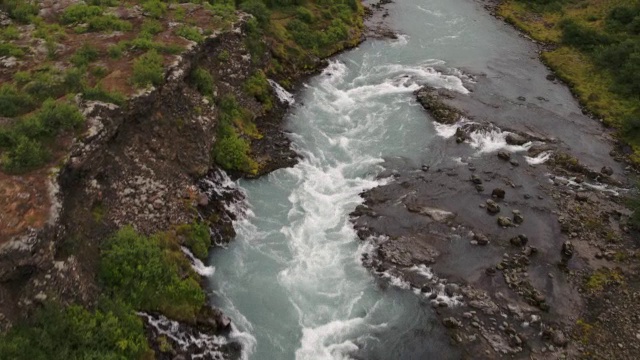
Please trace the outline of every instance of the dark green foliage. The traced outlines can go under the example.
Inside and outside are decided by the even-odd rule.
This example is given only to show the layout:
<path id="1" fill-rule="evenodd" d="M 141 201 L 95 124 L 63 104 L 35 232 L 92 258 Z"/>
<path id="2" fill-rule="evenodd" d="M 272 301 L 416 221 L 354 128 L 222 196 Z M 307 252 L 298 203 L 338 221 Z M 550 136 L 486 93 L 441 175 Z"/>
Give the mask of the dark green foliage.
<path id="1" fill-rule="evenodd" d="M 163 25 L 159 21 L 151 19 L 146 19 L 143 23 L 141 27 L 140 34 L 139 36 L 152 36 L 157 34 L 163 31 L 164 29 Z"/>
<path id="2" fill-rule="evenodd" d="M 175 30 L 175 34 L 197 43 L 200 43 L 204 41 L 204 37 L 196 27 L 186 26 L 180 26 Z"/>
<path id="3" fill-rule="evenodd" d="M 167 11 L 167 6 L 165 2 L 157 0 L 147 0 L 142 5 L 145 12 L 151 16 L 155 18 L 161 18 Z"/>
<path id="4" fill-rule="evenodd" d="M 30 95 L 20 91 L 15 86 L 8 84 L 0 85 L 0 116 L 7 117 L 12 117 L 20 115 L 30 111 L 34 108 L 35 104 Z"/>
<path id="5" fill-rule="evenodd" d="M 23 0 L 3 0 L 0 4 L 0 8 L 8 13 L 11 18 L 19 22 L 26 23 L 31 22 L 32 18 L 38 14 L 39 9 L 36 3 L 34 2 Z"/>
<path id="6" fill-rule="evenodd" d="M 77 67 L 85 66 L 94 61 L 98 59 L 99 55 L 98 50 L 94 47 L 88 44 L 84 44 L 81 48 L 79 48 L 71 58 L 69 61 Z"/>
<path id="7" fill-rule="evenodd" d="M 20 47 L 16 45 L 10 43 L 0 42 L 0 56 L 8 56 L 21 57 L 25 55 L 24 50 Z"/>
<path id="8" fill-rule="evenodd" d="M 244 2 L 240 5 L 240 9 L 254 16 L 258 22 L 262 26 L 266 26 L 269 22 L 270 16 L 270 12 L 265 3 L 259 0 L 249 0 Z"/>
<path id="9" fill-rule="evenodd" d="M 97 16 L 93 17 L 88 20 L 88 26 L 86 30 L 90 32 L 118 31 L 129 31 L 132 29 L 132 25 L 127 21 L 121 20 L 116 17 L 112 15 L 105 15 L 103 16 Z M 80 32 L 84 32 L 82 28 L 80 28 Z"/>
<path id="10" fill-rule="evenodd" d="M 160 86 L 164 81 L 164 76 L 163 57 L 155 50 L 151 50 L 134 61 L 133 70 L 133 82 L 139 86 L 145 86 L 149 85 Z"/>
<path id="11" fill-rule="evenodd" d="M 213 160 L 225 170 L 240 171 L 251 174 L 257 173 L 258 165 L 250 156 L 251 150 L 249 140 L 239 135 L 235 125 L 237 124 L 241 125 L 247 123 L 247 114 L 238 104 L 236 100 L 233 96 L 226 96 L 219 100 L 220 118 L 220 124 L 218 130 L 218 137 L 212 150 Z"/>
<path id="12" fill-rule="evenodd" d="M 245 91 L 256 98 L 259 101 L 264 104 L 266 108 L 272 108 L 271 99 L 270 86 L 267 79 L 263 71 L 258 71 L 248 78 L 244 85 Z"/>
<path id="13" fill-rule="evenodd" d="M 29 138 L 23 135 L 20 135 L 10 140 L 13 145 L 10 150 L 4 153 L 1 160 L 3 170 L 9 173 L 20 173 L 34 169 L 46 163 L 49 159 L 49 152 L 37 141 Z"/>
<path id="14" fill-rule="evenodd" d="M 137 233 L 130 227 L 124 227 L 105 243 L 102 253 L 100 267 L 100 278 L 104 287 L 112 297 L 123 300 L 130 304 L 133 308 L 148 311 L 159 311 L 168 316 L 179 320 L 194 321 L 198 312 L 205 303 L 205 295 L 198 283 L 197 277 L 190 268 L 190 264 L 185 258 L 178 246 L 177 241 L 166 234 L 158 234 L 151 237 L 145 237 Z"/>
<path id="15" fill-rule="evenodd" d="M 562 37 L 562 41 L 567 44 L 585 51 L 589 51 L 594 49 L 594 47 L 609 43 L 611 41 L 609 37 L 595 30 L 570 20 L 564 20 L 561 25 L 563 32 Z"/>
<path id="16" fill-rule="evenodd" d="M 62 15 L 61 14 L 60 21 L 64 24 L 71 24 L 87 22 L 90 18 L 102 15 L 103 9 L 99 6 L 93 6 L 82 4 L 75 4 L 66 8 Z"/>
<path id="17" fill-rule="evenodd" d="M 191 250 L 194 255 L 203 261 L 207 259 L 209 253 L 209 249 L 212 245 L 211 241 L 211 237 L 208 226 L 204 223 L 195 223 L 190 225 L 183 225 L 178 228 L 178 234 L 184 237 L 185 245 Z"/>
<path id="18" fill-rule="evenodd" d="M 115 104 L 120 106 L 124 104 L 127 98 L 122 94 L 117 92 L 110 92 L 106 90 L 99 86 L 94 87 L 85 89 L 82 95 L 85 100 L 92 100 Z"/>
<path id="19" fill-rule="evenodd" d="M 210 72 L 205 69 L 201 67 L 196 67 L 198 68 L 193 69 L 191 73 L 189 78 L 198 91 L 203 95 L 211 97 L 213 96 L 214 86 L 214 80 Z"/>
<path id="20" fill-rule="evenodd" d="M 150 351 L 146 339 L 142 322 L 131 309 L 120 303 L 103 301 L 100 307 L 92 311 L 88 311 L 79 306 L 74 305 L 64 308 L 54 304 L 48 304 L 34 315 L 29 322 L 18 324 L 4 336 L 0 342 L 0 358 L 16 360 L 75 360 L 98 359 L 128 359 L 137 360 Z"/>

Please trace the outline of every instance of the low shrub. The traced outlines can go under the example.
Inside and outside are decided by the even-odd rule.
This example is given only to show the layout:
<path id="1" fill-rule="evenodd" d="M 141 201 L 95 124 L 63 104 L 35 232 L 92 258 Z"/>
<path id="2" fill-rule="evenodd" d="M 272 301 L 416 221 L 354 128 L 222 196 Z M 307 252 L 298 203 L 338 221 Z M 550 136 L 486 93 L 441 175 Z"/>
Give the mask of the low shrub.
<path id="1" fill-rule="evenodd" d="M 18 90 L 14 85 L 4 84 L 0 86 L 0 116 L 7 117 L 14 117 L 31 111 L 34 107 L 35 103 L 31 96 L 28 94 Z"/>
<path id="2" fill-rule="evenodd" d="M 139 86 L 146 86 L 150 85 L 159 86 L 164 82 L 164 76 L 163 57 L 155 50 L 151 50 L 134 61 L 133 70 L 133 83 Z"/>
<path id="3" fill-rule="evenodd" d="M 214 85 L 214 81 L 213 77 L 210 72 L 205 69 L 201 67 L 196 67 L 198 68 L 193 69 L 191 73 L 189 78 L 192 83 L 201 94 L 206 96 L 213 97 Z"/>
<path id="4" fill-rule="evenodd" d="M 11 139 L 12 148 L 4 153 L 1 159 L 1 162 L 3 170 L 9 173 L 22 173 L 39 167 L 47 162 L 50 156 L 48 151 L 37 141 L 29 138 L 23 135 L 20 135 Z"/>
<path id="5" fill-rule="evenodd" d="M 70 62 L 77 67 L 81 67 L 85 66 L 94 61 L 98 59 L 99 55 L 98 51 L 95 47 L 88 44 L 84 44 L 81 48 L 78 49 L 70 59 Z"/>
<path id="6" fill-rule="evenodd" d="M 195 223 L 193 224 L 180 226 L 177 230 L 178 234 L 184 238 L 184 243 L 192 252 L 195 256 L 204 261 L 208 256 L 210 247 L 212 246 L 211 237 L 208 226 L 204 223 Z"/>
<path id="7" fill-rule="evenodd" d="M 186 26 L 185 27 L 184 25 L 179 27 L 175 30 L 175 34 L 189 40 L 193 41 L 197 43 L 200 43 L 204 41 L 204 37 L 196 27 Z"/>

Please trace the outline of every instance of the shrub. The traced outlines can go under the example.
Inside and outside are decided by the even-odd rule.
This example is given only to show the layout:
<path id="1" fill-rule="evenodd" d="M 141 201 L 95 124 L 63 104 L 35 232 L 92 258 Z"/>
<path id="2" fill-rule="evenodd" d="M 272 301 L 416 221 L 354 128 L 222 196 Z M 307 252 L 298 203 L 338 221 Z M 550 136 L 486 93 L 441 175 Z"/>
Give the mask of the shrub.
<path id="1" fill-rule="evenodd" d="M 77 107 L 73 105 L 65 103 L 60 103 L 50 99 L 44 102 L 40 110 L 32 116 L 37 121 L 42 124 L 45 131 L 48 135 L 57 135 L 62 130 L 71 130 L 76 128 L 83 123 L 83 117 Z"/>
<path id="2" fill-rule="evenodd" d="M 9 84 L 0 85 L 0 116 L 9 117 L 14 117 L 30 111 L 34 108 L 35 104 L 30 95 L 20 91 L 14 86 Z"/>
<path id="3" fill-rule="evenodd" d="M 198 312 L 205 303 L 205 295 L 198 283 L 197 277 L 184 257 L 176 241 L 166 234 L 158 234 L 151 237 L 146 237 L 138 234 L 130 227 L 125 227 L 119 231 L 105 243 L 101 253 L 100 272 L 100 278 L 106 290 L 117 299 L 122 299 L 128 303 L 134 308 L 146 311 L 158 311 L 178 320 L 194 321 Z"/>
<path id="4" fill-rule="evenodd" d="M 610 43 L 611 41 L 607 36 L 593 29 L 584 26 L 570 20 L 566 20 L 561 23 L 562 31 L 562 40 L 565 44 L 579 48 L 577 49 L 588 51 L 599 45 Z"/>
<path id="5" fill-rule="evenodd" d="M 265 105 L 265 106 L 270 107 L 271 103 L 271 99 L 270 86 L 264 72 L 258 71 L 250 77 L 247 80 L 244 85 L 245 91 L 256 98 L 259 101 Z"/>
<path id="6" fill-rule="evenodd" d="M 183 236 L 185 245 L 192 251 L 195 256 L 204 261 L 208 256 L 210 247 L 212 246 L 209 228 L 205 223 L 195 223 L 190 225 L 183 225 L 178 228 L 178 234 Z"/>
<path id="7" fill-rule="evenodd" d="M 82 96 L 86 100 L 92 100 L 115 104 L 120 106 L 124 104 L 127 98 L 122 94 L 118 92 L 110 92 L 98 85 L 97 87 L 90 88 L 85 89 Z"/>
<path id="8" fill-rule="evenodd" d="M 175 30 L 175 34 L 182 37 L 195 42 L 200 43 L 204 41 L 204 37 L 196 27 L 186 26 L 185 27 L 184 25 L 179 27 Z"/>
<path id="9" fill-rule="evenodd" d="M 213 158 L 216 163 L 226 170 L 240 171 L 252 174 L 257 173 L 257 163 L 249 157 L 250 150 L 250 146 L 247 140 L 239 137 L 235 129 L 228 125 L 223 125 L 224 129 L 221 131 L 222 135 L 216 142 L 213 149 Z"/>
<path id="10" fill-rule="evenodd" d="M 91 32 L 114 31 L 129 31 L 132 29 L 132 25 L 127 21 L 119 19 L 112 15 L 108 15 L 104 16 L 98 16 L 92 17 L 88 20 L 88 24 L 87 31 Z"/>
<path id="11" fill-rule="evenodd" d="M 10 150 L 5 152 L 1 160 L 2 167 L 6 172 L 13 173 L 19 173 L 34 169 L 42 165 L 48 161 L 49 157 L 48 151 L 42 147 L 40 143 L 23 135 L 19 135 L 16 139 L 13 139 L 14 144 Z"/>
<path id="12" fill-rule="evenodd" d="M 296 10 L 296 17 L 306 23 L 311 24 L 315 22 L 315 17 L 312 12 L 308 9 L 304 7 L 298 7 Z"/>
<path id="13" fill-rule="evenodd" d="M 5 0 L 0 3 L 0 9 L 4 10 L 8 13 L 10 17 L 18 22 L 27 23 L 31 22 L 32 18 L 38 14 L 39 9 L 38 5 L 29 1 L 21 0 Z"/>
<path id="14" fill-rule="evenodd" d="M 94 47 L 88 44 L 84 44 L 82 47 L 77 50 L 69 61 L 77 67 L 81 67 L 85 66 L 94 61 L 98 59 L 99 55 L 98 50 Z"/>
<path id="15" fill-rule="evenodd" d="M 164 29 L 163 25 L 159 21 L 151 19 L 146 19 L 143 23 L 141 27 L 141 34 L 147 35 L 150 36 L 157 34 L 163 31 Z"/>
<path id="16" fill-rule="evenodd" d="M 155 50 L 151 50 L 134 61 L 133 70 L 133 82 L 139 86 L 145 86 L 149 85 L 160 86 L 164 81 L 164 76 L 163 57 Z"/>
<path id="17" fill-rule="evenodd" d="M 155 18 L 160 18 L 165 14 L 167 10 L 167 6 L 164 2 L 157 0 L 148 0 L 144 2 L 142 6 L 144 11 L 148 13 L 151 16 Z"/>
<path id="18" fill-rule="evenodd" d="M 146 354 L 150 352 L 146 339 L 142 322 L 130 308 L 120 303 L 103 301 L 100 307 L 93 311 L 86 310 L 79 306 L 75 305 L 63 308 L 55 304 L 47 304 L 36 313 L 29 322 L 24 322 L 16 325 L 6 334 L 0 343 L 0 359 L 29 360 L 116 359 L 140 359 Z"/>
<path id="19" fill-rule="evenodd" d="M 0 42 L 0 56 L 8 56 L 21 57 L 25 55 L 24 50 L 20 47 L 16 45 L 9 43 L 2 42 L 1 44 Z"/>
<path id="20" fill-rule="evenodd" d="M 249 0 L 244 2 L 240 5 L 240 9 L 254 16 L 258 22 L 262 27 L 266 27 L 270 20 L 270 12 L 265 3 L 259 0 Z"/>
<path id="21" fill-rule="evenodd" d="M 103 11 L 101 7 L 82 4 L 78 3 L 67 7 L 60 17 L 60 21 L 64 24 L 82 23 L 87 21 L 93 17 L 102 15 Z"/>
<path id="22" fill-rule="evenodd" d="M 0 38 L 4 40 L 14 40 L 19 39 L 20 35 L 20 32 L 17 27 L 13 25 L 9 25 L 0 31 Z"/>
<path id="23" fill-rule="evenodd" d="M 191 71 L 190 78 L 191 81 L 199 92 L 203 95 L 212 97 L 214 89 L 214 81 L 212 76 L 209 71 L 201 67 L 198 67 Z"/>

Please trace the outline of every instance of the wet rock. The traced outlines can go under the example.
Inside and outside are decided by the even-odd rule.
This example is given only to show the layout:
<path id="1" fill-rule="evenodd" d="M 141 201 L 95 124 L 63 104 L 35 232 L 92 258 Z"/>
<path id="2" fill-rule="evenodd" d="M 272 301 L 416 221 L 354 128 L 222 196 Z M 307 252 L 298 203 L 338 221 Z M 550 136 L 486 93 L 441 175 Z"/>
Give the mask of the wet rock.
<path id="1" fill-rule="evenodd" d="M 472 183 L 477 184 L 477 185 L 482 184 L 482 180 L 477 176 L 478 175 L 472 174 L 470 179 Z"/>
<path id="2" fill-rule="evenodd" d="M 502 150 L 503 151 L 499 151 L 497 155 L 498 157 L 499 158 L 505 161 L 509 161 L 511 157 L 511 155 L 509 152 Z"/>
<path id="3" fill-rule="evenodd" d="M 600 172 L 604 175 L 609 176 L 613 175 L 613 170 L 612 168 L 608 166 L 603 166 Z"/>
<path id="4" fill-rule="evenodd" d="M 546 79 L 550 81 L 554 81 L 556 80 L 556 76 L 554 74 L 550 74 L 546 76 Z"/>
<path id="5" fill-rule="evenodd" d="M 451 329 L 460 327 L 462 325 L 459 321 L 452 317 L 448 317 L 450 318 L 445 318 L 443 321 L 443 325 L 448 328 L 452 328 Z"/>
<path id="6" fill-rule="evenodd" d="M 424 286 L 422 286 L 421 291 L 423 293 L 432 293 L 433 289 L 430 286 L 426 285 Z"/>
<path id="7" fill-rule="evenodd" d="M 517 99 L 517 100 L 522 101 L 526 101 L 526 98 L 523 96 L 519 96 Z"/>
<path id="8" fill-rule="evenodd" d="M 563 332 L 559 330 L 557 330 L 553 332 L 552 337 L 552 341 L 554 345 L 562 347 L 566 346 L 568 342 L 567 338 Z"/>
<path id="9" fill-rule="evenodd" d="M 486 202 L 486 204 L 487 212 L 491 214 L 496 214 L 500 212 L 500 206 L 494 201 L 490 199 L 489 198 Z"/>
<path id="10" fill-rule="evenodd" d="M 568 259 L 572 257 L 574 253 L 574 249 L 573 244 L 569 241 L 568 240 L 564 242 L 562 246 L 561 254 L 564 259 Z"/>
<path id="11" fill-rule="evenodd" d="M 502 227 L 508 227 L 513 226 L 512 220 L 511 219 L 507 217 L 502 216 L 497 218 L 497 223 Z"/>
<path id="12" fill-rule="evenodd" d="M 522 136 L 514 133 L 509 133 L 506 137 L 505 139 L 507 143 L 507 144 L 512 145 L 520 146 L 528 142 L 528 140 Z"/>
<path id="13" fill-rule="evenodd" d="M 450 283 L 445 286 L 445 293 L 449 296 L 451 297 L 459 293 L 460 289 L 460 288 L 457 284 L 453 283 Z"/>
<path id="14" fill-rule="evenodd" d="M 422 169 L 423 172 L 425 172 L 429 171 L 430 167 L 431 166 L 426 165 L 422 165 L 421 169 Z"/>
<path id="15" fill-rule="evenodd" d="M 506 193 L 504 189 L 500 188 L 494 188 L 492 192 L 492 197 L 500 199 L 504 199 Z"/>
<path id="16" fill-rule="evenodd" d="M 514 159 L 511 159 L 509 162 L 512 166 L 517 167 L 520 165 L 518 161 Z"/>
<path id="17" fill-rule="evenodd" d="M 479 192 L 483 192 L 484 190 L 484 186 L 479 184 L 475 186 L 476 191 Z"/>
<path id="18" fill-rule="evenodd" d="M 515 224 L 519 224 L 523 223 L 524 219 L 524 218 L 519 210 L 512 210 L 513 216 L 513 221 Z"/>
<path id="19" fill-rule="evenodd" d="M 418 213 L 427 216 L 431 218 L 437 222 L 444 222 L 451 219 L 455 217 L 454 213 L 439 209 L 414 205 L 407 205 L 407 209 L 411 212 Z"/>
<path id="20" fill-rule="evenodd" d="M 578 192 L 580 193 L 576 193 L 575 197 L 577 201 L 584 202 L 588 201 L 589 199 L 588 193 L 584 192 Z"/>
<path id="21" fill-rule="evenodd" d="M 510 239 L 510 243 L 514 246 L 521 247 L 526 245 L 528 241 L 528 237 L 526 235 L 522 234 L 520 234 Z"/>
<path id="22" fill-rule="evenodd" d="M 479 245 L 483 246 L 488 244 L 489 242 L 489 240 L 487 236 L 482 234 L 477 233 L 475 234 L 474 234 L 473 238 L 476 242 Z"/>

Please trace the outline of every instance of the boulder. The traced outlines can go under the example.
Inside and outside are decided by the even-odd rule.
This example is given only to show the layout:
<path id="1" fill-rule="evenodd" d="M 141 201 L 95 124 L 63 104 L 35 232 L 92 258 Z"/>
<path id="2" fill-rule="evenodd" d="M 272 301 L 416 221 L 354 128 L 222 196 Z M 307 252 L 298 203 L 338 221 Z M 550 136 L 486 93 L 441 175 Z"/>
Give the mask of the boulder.
<path id="1" fill-rule="evenodd" d="M 526 245 L 528 241 L 528 237 L 526 235 L 522 234 L 519 235 L 514 237 L 510 239 L 510 243 L 514 246 L 520 247 Z"/>
<path id="2" fill-rule="evenodd" d="M 482 234 L 477 233 L 473 235 L 473 240 L 475 240 L 477 244 L 483 246 L 488 244 L 489 242 L 489 240 L 487 236 Z"/>
<path id="3" fill-rule="evenodd" d="M 522 136 L 514 133 L 510 133 L 506 136 L 506 140 L 507 144 L 512 145 L 520 146 L 528 142 L 528 140 Z"/>
<path id="4" fill-rule="evenodd" d="M 494 188 L 492 192 L 492 197 L 500 199 L 504 199 L 506 193 L 504 189 L 500 188 Z"/>
<path id="5" fill-rule="evenodd" d="M 478 185 L 482 184 L 482 180 L 477 176 L 478 175 L 472 174 L 470 180 L 473 183 Z"/>
<path id="6" fill-rule="evenodd" d="M 515 224 L 519 224 L 523 223 L 524 219 L 524 218 L 519 210 L 512 210 L 513 216 L 513 221 Z"/>
<path id="7" fill-rule="evenodd" d="M 494 201 L 490 199 L 489 198 L 486 202 L 486 204 L 487 212 L 491 214 L 496 214 L 500 212 L 500 206 Z"/>
<path id="8" fill-rule="evenodd" d="M 602 166 L 601 173 L 604 175 L 609 176 L 613 175 L 613 170 L 612 168 L 608 166 L 604 166 L 603 168 Z"/>
<path id="9" fill-rule="evenodd" d="M 508 227 L 513 226 L 513 223 L 511 219 L 507 217 L 501 216 L 502 217 L 498 217 L 497 220 L 498 225 L 502 226 L 503 227 Z"/>
<path id="10" fill-rule="evenodd" d="M 499 151 L 497 155 L 498 157 L 499 158 L 505 161 L 509 161 L 511 157 L 511 155 L 509 152 L 502 150 L 503 151 Z"/>

